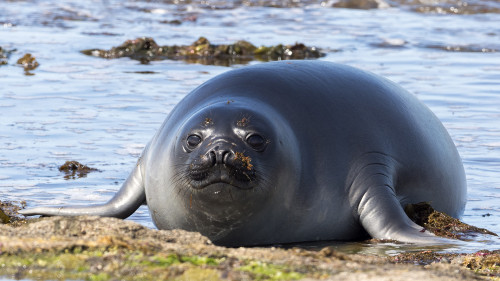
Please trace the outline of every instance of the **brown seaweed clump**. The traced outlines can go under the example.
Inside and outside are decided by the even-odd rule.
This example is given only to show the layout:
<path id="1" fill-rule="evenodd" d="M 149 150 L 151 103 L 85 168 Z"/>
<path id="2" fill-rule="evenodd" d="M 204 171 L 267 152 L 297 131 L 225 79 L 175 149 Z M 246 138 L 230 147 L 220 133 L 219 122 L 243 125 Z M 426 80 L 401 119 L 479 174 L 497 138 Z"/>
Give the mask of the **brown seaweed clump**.
<path id="1" fill-rule="evenodd" d="M 211 44 L 208 39 L 201 37 L 190 45 L 186 46 L 179 46 L 175 45 L 167 46 L 160 46 L 151 38 L 147 37 L 143 37 L 132 40 L 128 40 L 118 47 L 114 47 L 109 50 L 95 49 L 91 49 L 80 51 L 84 54 L 108 59 L 124 57 L 129 57 L 133 59 L 138 60 L 145 64 L 151 61 L 166 60 L 182 60 L 193 63 L 198 63 L 210 65 L 220 65 L 227 66 L 238 63 L 246 63 L 255 59 L 264 61 L 294 59 L 307 59 L 318 58 L 326 55 L 314 47 L 308 47 L 303 44 L 297 43 L 294 45 L 280 45 L 268 47 L 263 46 L 258 48 L 249 42 L 242 40 L 236 42 L 232 44 L 223 44 L 219 45 Z"/>
<path id="2" fill-rule="evenodd" d="M 128 40 L 119 46 L 111 48 L 110 50 L 92 49 L 82 51 L 83 54 L 95 56 L 110 59 L 124 57 L 129 57 L 136 60 L 146 63 L 152 60 L 159 60 L 166 59 L 163 49 L 159 46 L 156 43 L 152 38 L 144 37 L 132 40 Z"/>
<path id="3" fill-rule="evenodd" d="M 0 66 L 3 65 L 7 65 L 8 63 L 8 59 L 10 52 L 9 52 L 1 47 L 0 48 Z"/>
<path id="4" fill-rule="evenodd" d="M 29 53 L 27 53 L 17 61 L 17 65 L 18 64 L 22 66 L 26 72 L 36 69 L 39 65 L 39 64 L 34 56 L 33 56 Z"/>
<path id="5" fill-rule="evenodd" d="M 438 236 L 463 240 L 467 240 L 479 234 L 485 234 L 497 236 L 497 234 L 485 229 L 469 225 L 464 223 L 459 220 L 448 215 L 434 210 L 428 202 L 422 202 L 417 204 L 408 204 L 405 208 L 406 213 L 414 222 L 430 231 Z"/>
<path id="6" fill-rule="evenodd" d="M 320 50 L 314 47 L 308 47 L 301 43 L 297 43 L 294 45 L 284 45 L 280 44 L 275 46 L 268 47 L 262 46 L 255 50 L 255 54 L 256 58 L 262 61 L 280 60 L 297 59 L 309 59 L 323 57 L 324 55 Z"/>
<path id="7" fill-rule="evenodd" d="M 463 256 L 462 259 L 461 265 L 475 272 L 476 273 L 490 277 L 495 277 L 500 278 L 500 250 L 492 251 L 483 250 L 475 253 L 476 254 Z"/>
<path id="8" fill-rule="evenodd" d="M 0 223 L 5 224 L 10 222 L 10 217 L 4 213 L 2 209 L 0 209 L 0 210 Z"/>
<path id="9" fill-rule="evenodd" d="M 491 251 L 487 250 L 482 250 L 475 253 L 469 254 L 438 253 L 431 251 L 425 251 L 413 253 L 412 252 L 404 253 L 394 256 L 388 258 L 389 261 L 395 263 L 401 263 L 422 265 L 445 264 L 455 264 L 472 271 L 479 275 L 496 278 L 500 277 L 500 250 Z"/>
<path id="10" fill-rule="evenodd" d="M 95 171 L 99 171 L 98 169 L 92 168 L 82 164 L 76 161 L 66 161 L 63 165 L 59 167 L 59 171 L 64 172 L 65 174 L 64 178 L 67 179 L 74 179 L 79 178 L 86 177 L 88 173 Z"/>
<path id="11" fill-rule="evenodd" d="M 235 152 L 235 160 L 238 160 L 242 162 L 244 168 L 248 169 L 246 170 L 251 170 L 253 166 L 251 163 L 251 159 L 249 156 L 245 156 L 243 153 L 239 152 Z"/>
<path id="12" fill-rule="evenodd" d="M 239 120 L 236 122 L 237 126 L 242 127 L 246 127 L 249 123 L 250 122 L 249 118 L 245 117 L 244 117 L 240 120 Z"/>
<path id="13" fill-rule="evenodd" d="M 18 214 L 19 209 L 24 209 L 26 205 L 26 201 L 0 201 L 0 224 L 9 224 L 12 226 L 18 226 L 25 223 L 27 221 L 22 216 Z"/>

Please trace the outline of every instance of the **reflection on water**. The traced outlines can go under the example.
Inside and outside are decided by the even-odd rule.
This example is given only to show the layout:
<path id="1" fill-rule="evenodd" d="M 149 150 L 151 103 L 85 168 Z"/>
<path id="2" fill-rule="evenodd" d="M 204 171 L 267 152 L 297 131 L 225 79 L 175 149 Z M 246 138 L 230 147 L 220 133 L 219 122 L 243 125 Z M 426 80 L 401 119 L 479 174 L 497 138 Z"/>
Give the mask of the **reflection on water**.
<path id="1" fill-rule="evenodd" d="M 468 202 L 463 220 L 468 223 L 500 233 L 500 81 L 500 23 L 499 2 L 492 0 L 458 1 L 386 0 L 383 8 L 365 10 L 336 8 L 341 1 L 256 0 L 238 1 L 103 1 L 48 1 L 2 1 L 0 17 L 0 146 L 0 200 L 26 200 L 29 205 L 88 204 L 105 201 L 116 192 L 134 165 L 142 149 L 177 102 L 198 85 L 216 75 L 242 65 L 215 66 L 177 61 L 153 61 L 146 65 L 127 58 L 109 60 L 85 56 L 79 51 L 93 48 L 108 49 L 130 39 L 150 36 L 160 45 L 189 45 L 202 35 L 216 45 L 245 39 L 256 46 L 301 43 L 321 48 L 327 55 L 322 60 L 344 63 L 375 72 L 398 83 L 415 94 L 436 113 L 450 132 L 464 161 L 469 189 Z M 58 169 L 66 160 L 74 160 L 100 170 L 85 177 L 66 180 Z M 399 245 L 345 243 L 338 246 L 349 251 L 381 251 L 387 254 L 407 248 Z M 16 61 L 28 53 L 35 57 L 39 64 L 29 77 Z M 154 228 L 147 209 L 143 205 L 130 219 Z M 468 252 L 468 247 L 498 249 L 500 245 L 497 239 L 455 247 Z M 349 5 L 371 5 L 369 1 L 353 1 Z"/>
<path id="2" fill-rule="evenodd" d="M 394 256 L 403 253 L 414 252 L 431 251 L 439 253 L 474 253 L 481 249 L 489 248 L 498 249 L 498 245 L 500 244 L 500 238 L 496 236 L 486 235 L 480 235 L 466 242 L 462 241 L 451 241 L 454 242 L 447 245 L 417 245 L 393 242 L 373 241 L 346 242 L 332 241 L 313 242 L 282 245 L 276 245 L 285 248 L 291 248 L 296 247 L 314 251 L 322 250 L 324 247 L 328 247 L 334 250 L 347 254 L 360 254 L 384 256 Z"/>

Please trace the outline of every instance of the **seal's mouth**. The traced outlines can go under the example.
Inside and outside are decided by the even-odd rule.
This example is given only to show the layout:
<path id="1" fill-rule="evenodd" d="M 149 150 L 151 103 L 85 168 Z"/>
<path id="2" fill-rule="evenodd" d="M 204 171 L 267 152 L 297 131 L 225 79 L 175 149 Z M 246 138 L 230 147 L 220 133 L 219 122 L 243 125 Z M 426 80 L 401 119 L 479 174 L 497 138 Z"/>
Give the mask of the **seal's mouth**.
<path id="1" fill-rule="evenodd" d="M 191 164 L 187 172 L 190 182 L 191 187 L 195 189 L 203 189 L 215 184 L 227 184 L 240 189 L 251 189 L 256 186 L 257 180 L 255 169 L 249 169 L 243 166 L 240 167 L 227 164 L 217 165 L 208 168 L 207 165 L 197 165 Z"/>

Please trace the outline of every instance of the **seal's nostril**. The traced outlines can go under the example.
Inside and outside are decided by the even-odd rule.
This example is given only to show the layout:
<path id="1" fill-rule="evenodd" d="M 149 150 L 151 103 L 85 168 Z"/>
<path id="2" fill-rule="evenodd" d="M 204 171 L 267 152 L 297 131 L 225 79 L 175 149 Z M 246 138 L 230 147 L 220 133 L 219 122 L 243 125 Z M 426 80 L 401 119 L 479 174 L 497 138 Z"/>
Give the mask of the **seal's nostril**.
<path id="1" fill-rule="evenodd" d="M 229 157 L 232 153 L 231 151 L 217 146 L 212 149 L 208 154 L 208 156 L 211 162 L 211 165 L 214 166 L 218 164 L 227 164 Z"/>
<path id="2" fill-rule="evenodd" d="M 231 154 L 231 152 L 229 151 L 223 151 L 221 154 L 222 163 L 226 164 L 228 160 L 228 158 Z"/>
<path id="3" fill-rule="evenodd" d="M 209 155 L 211 162 L 212 166 L 215 166 L 217 162 L 217 158 L 215 153 L 214 151 L 210 151 Z"/>

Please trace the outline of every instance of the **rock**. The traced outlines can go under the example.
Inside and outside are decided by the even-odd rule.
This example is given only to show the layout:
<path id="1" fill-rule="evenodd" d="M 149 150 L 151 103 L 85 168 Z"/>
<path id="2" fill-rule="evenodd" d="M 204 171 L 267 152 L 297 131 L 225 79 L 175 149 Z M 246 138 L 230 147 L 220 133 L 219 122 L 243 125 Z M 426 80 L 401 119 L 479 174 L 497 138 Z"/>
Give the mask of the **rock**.
<path id="1" fill-rule="evenodd" d="M 2 274 L 14 279 L 35 279 L 39 280 L 72 279 L 127 280 L 131 279 L 152 280 L 174 279 L 185 280 L 341 280 L 481 280 L 480 276 L 465 268 L 477 269 L 482 257 L 489 269 L 498 257 L 498 253 L 486 253 L 482 256 L 468 255 L 456 255 L 462 257 L 463 263 L 446 262 L 426 268 L 409 264 L 410 258 L 405 259 L 401 256 L 398 261 L 374 255 L 347 254 L 339 252 L 332 248 L 325 248 L 319 251 L 314 251 L 296 248 L 287 249 L 271 247 L 263 248 L 226 248 L 213 245 L 207 238 L 198 233 L 176 230 L 171 231 L 150 229 L 134 222 L 112 218 L 83 216 L 79 217 L 54 217 L 33 219 L 24 224 L 15 226 L 8 224 L 0 224 L 0 264 L 2 264 Z M 451 260 L 455 257 L 451 255 L 446 257 Z"/>
<path id="2" fill-rule="evenodd" d="M 389 4 L 382 0 L 341 0 L 333 4 L 333 7 L 338 8 L 362 9 L 366 10 L 371 9 L 376 9 L 389 8 L 390 6 Z"/>

